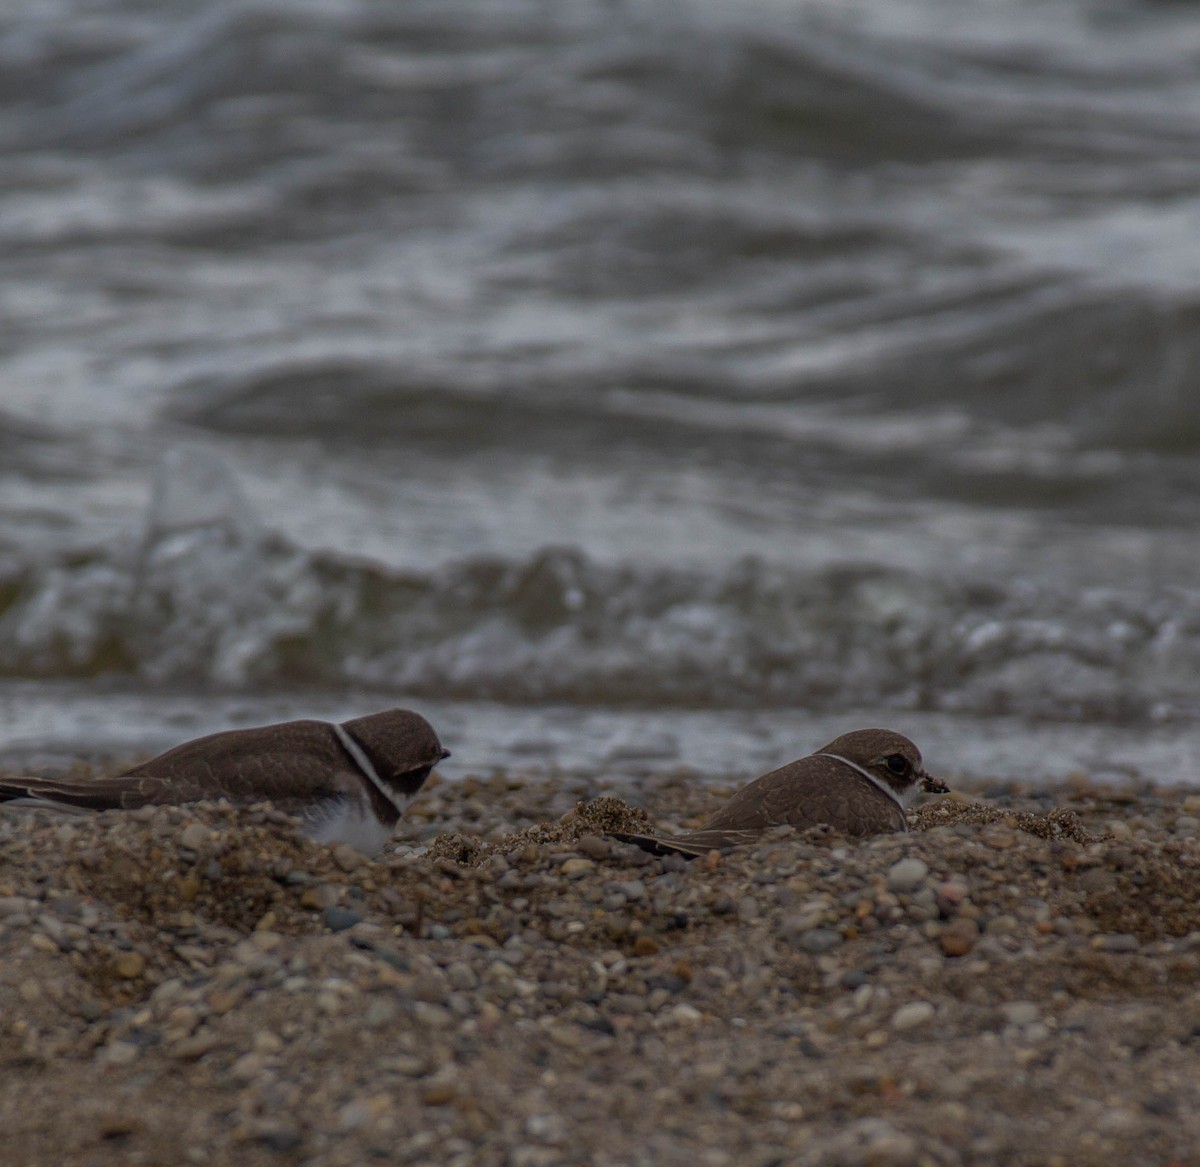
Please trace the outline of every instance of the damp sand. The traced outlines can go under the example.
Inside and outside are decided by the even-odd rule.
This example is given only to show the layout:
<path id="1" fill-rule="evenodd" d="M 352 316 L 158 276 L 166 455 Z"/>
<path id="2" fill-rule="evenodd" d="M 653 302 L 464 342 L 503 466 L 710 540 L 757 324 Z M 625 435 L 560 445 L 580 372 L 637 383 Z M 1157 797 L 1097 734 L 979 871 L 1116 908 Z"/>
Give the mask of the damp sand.
<path id="1" fill-rule="evenodd" d="M 693 826 L 722 796 L 682 774 L 624 787 L 505 773 L 432 786 L 411 809 L 393 851 L 377 861 L 306 841 L 271 808 L 200 807 L 85 816 L 11 809 L 0 814 L 0 1121 L 7 1165 L 261 1164 L 552 1167 L 557 1164 L 731 1166 L 1200 1164 L 1200 795 L 1166 788 L 979 786 L 915 810 L 910 834 L 854 843 L 818 829 L 695 861 L 654 857 L 605 837 L 605 830 Z"/>

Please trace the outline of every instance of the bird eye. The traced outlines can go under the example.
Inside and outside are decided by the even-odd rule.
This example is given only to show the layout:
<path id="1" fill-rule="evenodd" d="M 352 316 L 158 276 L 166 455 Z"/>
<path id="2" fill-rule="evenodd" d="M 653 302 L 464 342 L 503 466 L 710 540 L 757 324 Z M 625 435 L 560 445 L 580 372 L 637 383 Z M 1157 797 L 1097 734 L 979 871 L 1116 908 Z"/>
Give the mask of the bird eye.
<path id="1" fill-rule="evenodd" d="M 890 772 L 897 775 L 902 775 L 908 772 L 910 765 L 909 761 L 902 755 L 894 754 L 885 758 L 885 763 Z"/>

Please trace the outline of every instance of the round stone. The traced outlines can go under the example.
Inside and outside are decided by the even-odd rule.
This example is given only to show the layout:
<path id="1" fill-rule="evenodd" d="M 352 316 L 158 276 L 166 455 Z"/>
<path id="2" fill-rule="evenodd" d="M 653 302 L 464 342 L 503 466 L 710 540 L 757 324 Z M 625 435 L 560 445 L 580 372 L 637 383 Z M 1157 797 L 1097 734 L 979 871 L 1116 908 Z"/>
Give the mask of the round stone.
<path id="1" fill-rule="evenodd" d="M 947 924 L 940 936 L 940 942 L 943 952 L 948 956 L 956 957 L 966 955 L 974 948 L 979 938 L 979 929 L 975 920 L 965 917 L 959 917 Z"/>
<path id="2" fill-rule="evenodd" d="M 902 893 L 913 891 L 924 883 L 929 873 L 928 865 L 919 858 L 909 857 L 894 863 L 887 873 L 886 884 L 889 891 Z"/>

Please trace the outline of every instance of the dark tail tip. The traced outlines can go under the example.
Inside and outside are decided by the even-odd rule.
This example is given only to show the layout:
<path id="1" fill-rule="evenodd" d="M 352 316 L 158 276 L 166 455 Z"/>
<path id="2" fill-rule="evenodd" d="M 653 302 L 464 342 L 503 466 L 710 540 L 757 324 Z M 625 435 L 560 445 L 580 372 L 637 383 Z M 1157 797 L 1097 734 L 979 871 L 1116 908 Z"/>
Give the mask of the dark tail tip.
<path id="1" fill-rule="evenodd" d="M 698 857 L 699 852 L 691 850 L 662 839 L 651 836 L 630 834 L 615 832 L 607 832 L 611 837 L 623 842 L 630 843 L 653 855 L 660 856 L 679 855 L 688 860 Z"/>

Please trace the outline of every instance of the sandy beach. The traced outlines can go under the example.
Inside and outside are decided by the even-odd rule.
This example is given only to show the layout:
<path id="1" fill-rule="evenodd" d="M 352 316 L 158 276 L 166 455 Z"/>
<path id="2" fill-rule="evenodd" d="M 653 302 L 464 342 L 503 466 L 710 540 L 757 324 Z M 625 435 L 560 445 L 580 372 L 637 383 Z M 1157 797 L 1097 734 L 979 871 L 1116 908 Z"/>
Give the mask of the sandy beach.
<path id="1" fill-rule="evenodd" d="M 1085 1165 L 1200 1164 L 1200 795 L 1175 788 L 974 784 L 911 812 L 912 832 L 855 843 L 817 830 L 693 862 L 653 857 L 604 837 L 607 828 L 694 825 L 723 795 L 683 773 L 628 786 L 510 773 L 433 785 L 401 824 L 395 850 L 376 861 L 304 840 L 270 807 L 237 812 L 221 806 L 84 816 L 11 809 L 0 814 L 0 1115 L 9 1165 L 255 1164 L 609 1165 Z"/>

